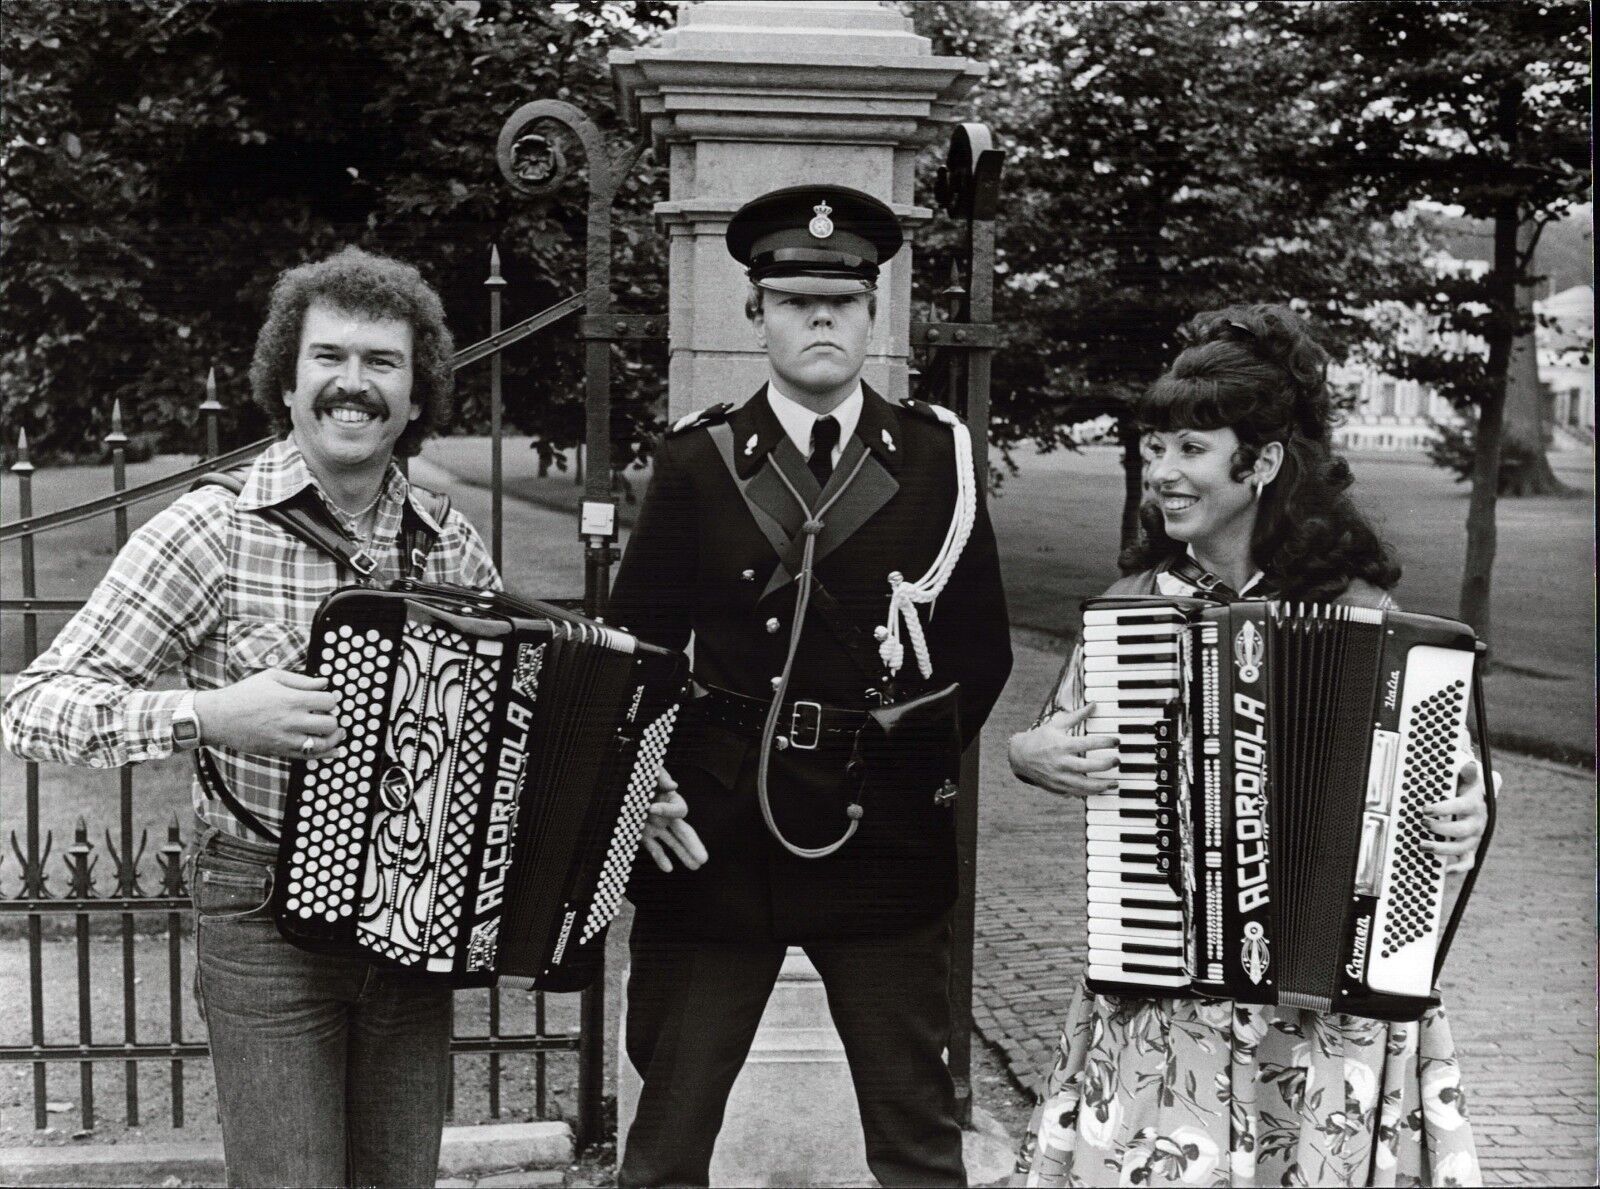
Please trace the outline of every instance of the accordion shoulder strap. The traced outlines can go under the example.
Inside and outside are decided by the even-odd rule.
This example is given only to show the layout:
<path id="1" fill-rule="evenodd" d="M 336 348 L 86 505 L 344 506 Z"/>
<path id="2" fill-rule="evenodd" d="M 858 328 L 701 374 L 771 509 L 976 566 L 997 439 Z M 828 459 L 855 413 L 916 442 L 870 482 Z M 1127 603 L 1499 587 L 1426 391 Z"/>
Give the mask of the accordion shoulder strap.
<path id="1" fill-rule="evenodd" d="M 314 499 L 310 497 L 254 510 L 256 514 L 274 523 L 305 543 L 333 558 L 365 579 L 369 579 L 376 569 L 376 561 L 369 553 L 354 546 Z M 403 565 L 412 580 L 424 578 L 427 559 L 439 535 L 407 500 L 403 506 L 400 542 Z M 443 522 L 450 509 L 449 496 L 412 485 L 413 498 L 424 505 L 435 522 Z M 242 489 L 242 480 L 232 472 L 209 472 L 199 477 L 191 486 L 191 490 L 204 486 L 219 486 L 237 495 Z"/>
<path id="2" fill-rule="evenodd" d="M 197 777 L 208 796 L 221 801 L 228 810 L 250 831 L 274 845 L 280 845 L 281 835 L 267 827 L 260 818 L 242 804 L 229 790 L 207 748 L 203 745 L 195 749 L 193 754 Z"/>

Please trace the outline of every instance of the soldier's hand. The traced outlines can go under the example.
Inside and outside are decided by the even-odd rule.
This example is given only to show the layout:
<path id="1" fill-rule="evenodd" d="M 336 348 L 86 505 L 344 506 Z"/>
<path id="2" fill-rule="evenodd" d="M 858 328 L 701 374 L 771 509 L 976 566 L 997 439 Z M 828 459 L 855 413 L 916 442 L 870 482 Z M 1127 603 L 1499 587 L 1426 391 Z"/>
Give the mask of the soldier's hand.
<path id="1" fill-rule="evenodd" d="M 335 717 L 338 696 L 328 690 L 328 679 L 269 668 L 224 688 L 196 692 L 194 706 L 203 744 L 222 746 L 249 754 L 294 759 L 325 758 L 335 753 L 345 737 Z"/>
<path id="2" fill-rule="evenodd" d="M 1055 793 L 1080 796 L 1114 791 L 1117 786 L 1114 780 L 1102 775 L 1116 766 L 1115 737 L 1099 735 L 1075 735 L 1070 732 L 1087 719 L 1093 707 L 1087 705 L 1069 712 L 1056 712 L 1036 727 L 1013 736 L 1010 742 L 1010 761 L 1013 772 L 1025 782 Z"/>
<path id="3" fill-rule="evenodd" d="M 693 827 L 687 822 L 688 804 L 678 791 L 676 783 L 664 769 L 658 774 L 656 796 L 649 808 L 642 843 L 662 872 L 673 871 L 673 855 L 688 870 L 696 870 L 708 860 L 708 853 Z"/>
<path id="4" fill-rule="evenodd" d="M 1459 772 L 1456 796 L 1437 802 L 1427 808 L 1429 830 L 1437 837 L 1422 841 L 1423 848 L 1446 858 L 1445 874 L 1466 874 L 1475 864 L 1477 849 L 1487 825 L 1487 807 L 1481 765 L 1475 757 L 1463 762 Z M 1501 774 L 1497 771 L 1494 775 L 1496 795 L 1501 787 Z"/>

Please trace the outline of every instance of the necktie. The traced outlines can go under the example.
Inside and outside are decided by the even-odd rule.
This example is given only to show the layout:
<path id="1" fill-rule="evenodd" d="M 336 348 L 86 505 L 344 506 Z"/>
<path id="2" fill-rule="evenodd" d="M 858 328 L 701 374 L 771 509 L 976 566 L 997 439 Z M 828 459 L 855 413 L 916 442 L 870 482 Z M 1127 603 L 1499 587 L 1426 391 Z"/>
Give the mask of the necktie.
<path id="1" fill-rule="evenodd" d="M 811 442 L 811 452 L 807 464 L 810 471 L 816 478 L 820 486 L 826 486 L 833 469 L 833 451 L 840 438 L 840 426 L 837 420 L 829 415 L 816 420 L 813 426 Z"/>

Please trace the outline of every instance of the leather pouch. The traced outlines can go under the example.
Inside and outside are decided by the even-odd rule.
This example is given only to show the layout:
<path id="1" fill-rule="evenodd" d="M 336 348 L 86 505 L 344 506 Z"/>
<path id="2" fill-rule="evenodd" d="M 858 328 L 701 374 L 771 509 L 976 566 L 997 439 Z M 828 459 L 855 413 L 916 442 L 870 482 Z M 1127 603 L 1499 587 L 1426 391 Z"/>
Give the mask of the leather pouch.
<path id="1" fill-rule="evenodd" d="M 894 792 L 900 796 L 927 796 L 929 805 L 946 806 L 953 803 L 958 785 L 962 746 L 959 709 L 959 684 L 953 684 L 902 702 L 868 710 L 869 723 L 862 735 L 868 789 Z"/>

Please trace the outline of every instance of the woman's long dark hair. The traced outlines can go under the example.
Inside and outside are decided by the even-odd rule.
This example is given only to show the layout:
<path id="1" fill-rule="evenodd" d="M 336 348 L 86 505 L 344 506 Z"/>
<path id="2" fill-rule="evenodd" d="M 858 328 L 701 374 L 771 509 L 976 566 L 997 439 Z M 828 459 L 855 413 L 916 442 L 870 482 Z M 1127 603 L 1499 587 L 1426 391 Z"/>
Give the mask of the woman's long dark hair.
<path id="1" fill-rule="evenodd" d="M 1265 443 L 1282 442 L 1285 456 L 1276 478 L 1261 491 L 1251 542 L 1252 558 L 1273 590 L 1284 597 L 1326 601 L 1340 596 L 1357 577 L 1385 590 L 1397 584 L 1402 572 L 1396 559 L 1346 493 L 1354 480 L 1347 462 L 1330 448 L 1332 409 L 1326 385 L 1327 353 L 1312 339 L 1300 317 L 1281 305 L 1234 306 L 1197 315 L 1184 330 L 1189 344 L 1172 365 L 1132 407 L 1141 432 L 1233 428 L 1241 443 L 1233 459 L 1232 478 L 1245 479 Z M 1167 535 L 1159 505 L 1148 501 L 1140 508 L 1138 537 L 1118 559 L 1125 574 L 1153 568 L 1185 553 L 1185 544 Z"/>

